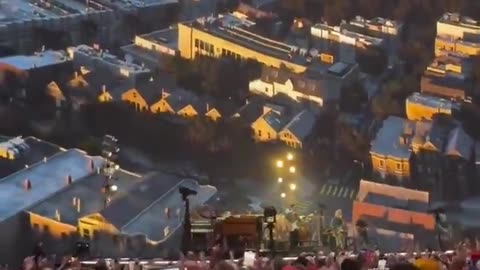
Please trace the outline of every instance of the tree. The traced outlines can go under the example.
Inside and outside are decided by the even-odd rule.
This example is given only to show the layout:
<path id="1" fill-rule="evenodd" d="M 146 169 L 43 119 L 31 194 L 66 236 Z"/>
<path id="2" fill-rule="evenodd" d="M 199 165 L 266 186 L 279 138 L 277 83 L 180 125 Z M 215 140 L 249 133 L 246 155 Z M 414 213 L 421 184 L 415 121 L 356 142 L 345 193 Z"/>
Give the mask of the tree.
<path id="1" fill-rule="evenodd" d="M 384 50 L 380 49 L 375 49 L 371 49 L 357 50 L 356 56 L 356 60 L 359 65 L 360 70 L 366 73 L 371 75 L 376 76 L 380 75 L 386 68 L 388 63 L 388 59 L 387 54 Z"/>
<path id="2" fill-rule="evenodd" d="M 402 84 L 398 81 L 393 80 L 386 83 L 382 88 L 380 93 L 373 98 L 371 106 L 372 113 L 378 118 L 383 119 L 390 115 L 403 115 L 404 107 L 404 99 L 399 98 L 397 97 L 402 96 Z"/>

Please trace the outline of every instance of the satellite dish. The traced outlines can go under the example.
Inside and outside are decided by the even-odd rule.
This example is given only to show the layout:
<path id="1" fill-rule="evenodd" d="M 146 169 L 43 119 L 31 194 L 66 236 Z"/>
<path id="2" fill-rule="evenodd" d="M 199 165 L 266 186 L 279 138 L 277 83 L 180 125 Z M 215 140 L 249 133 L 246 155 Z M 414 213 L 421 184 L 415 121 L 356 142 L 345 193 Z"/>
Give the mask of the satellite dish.
<path id="1" fill-rule="evenodd" d="M 319 55 L 319 51 L 316 49 L 310 49 L 309 53 L 311 57 L 312 56 L 314 58 L 318 56 Z"/>

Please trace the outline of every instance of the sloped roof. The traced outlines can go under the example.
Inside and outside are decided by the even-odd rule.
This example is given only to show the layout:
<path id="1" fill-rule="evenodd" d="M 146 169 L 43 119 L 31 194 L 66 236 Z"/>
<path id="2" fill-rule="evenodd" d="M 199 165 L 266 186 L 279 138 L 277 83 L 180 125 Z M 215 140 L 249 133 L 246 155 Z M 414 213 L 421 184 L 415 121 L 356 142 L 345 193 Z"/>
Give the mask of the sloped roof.
<path id="1" fill-rule="evenodd" d="M 464 130 L 462 126 L 459 126 L 452 130 L 451 130 L 448 136 L 448 142 L 445 151 L 445 155 L 457 156 L 469 161 L 472 156 L 474 148 L 474 141 Z"/>
<path id="2" fill-rule="evenodd" d="M 125 196 L 114 201 L 106 208 L 99 213 L 118 229 L 120 229 L 132 220 L 143 211 L 170 190 L 177 186 L 177 184 L 182 180 L 178 177 L 158 172 L 144 177 L 143 178 L 141 183 L 129 191 Z"/>
<path id="3" fill-rule="evenodd" d="M 273 111 L 269 111 L 269 112 L 265 114 L 260 118 L 263 118 L 265 122 L 277 132 L 279 132 L 285 125 L 288 120 L 285 116 L 277 113 Z"/>
<path id="4" fill-rule="evenodd" d="M 255 99 L 247 103 L 238 109 L 234 116 L 238 116 L 238 118 L 246 124 L 251 124 L 261 116 L 263 115 L 263 107 L 264 103 L 263 101 L 258 99 Z"/>
<path id="5" fill-rule="evenodd" d="M 454 126 L 452 119 L 443 115 L 435 115 L 432 119 L 432 126 L 427 134 L 425 143 L 429 143 L 435 147 L 438 152 L 443 152 L 446 144 L 449 132 Z"/>
<path id="6" fill-rule="evenodd" d="M 180 88 L 178 88 L 173 91 L 169 93 L 167 94 L 169 94 L 166 98 L 166 100 L 171 107 L 175 112 L 177 112 L 182 109 L 188 105 L 192 105 L 197 111 L 205 111 L 206 105 L 204 102 L 202 105 L 202 102 L 198 96 L 196 96 L 193 92 Z"/>
<path id="7" fill-rule="evenodd" d="M 63 92 L 59 86 L 54 80 L 47 85 L 46 90 L 47 95 L 55 99 L 55 100 L 59 100 L 63 101 L 66 100 L 66 99 Z"/>
<path id="8" fill-rule="evenodd" d="M 284 130 L 287 130 L 294 135 L 297 139 L 302 140 L 304 140 L 307 136 L 311 134 L 313 128 L 314 128 L 316 121 L 315 115 L 309 111 L 307 110 L 303 110 L 303 111 L 296 115 L 284 128 Z"/>
<path id="9" fill-rule="evenodd" d="M 93 174 L 70 185 L 63 191 L 54 195 L 30 208 L 27 211 L 52 219 L 56 219 L 56 212 L 60 215 L 60 222 L 76 226 L 80 217 L 98 212 L 105 207 L 105 195 L 103 191 L 105 174 Z M 140 176 L 121 170 L 117 170 L 113 176 L 114 184 L 119 188 L 111 197 L 112 201 L 122 196 L 141 180 Z M 80 201 L 80 211 L 76 210 L 74 205 L 72 205 L 73 197 Z"/>
<path id="10" fill-rule="evenodd" d="M 412 125 L 411 121 L 395 116 L 390 116 L 383 121 L 383 126 L 379 130 L 375 138 L 371 144 L 371 148 L 370 152 L 373 153 L 387 156 L 391 156 L 395 158 L 399 158 L 406 159 L 410 158 L 411 154 L 409 144 L 400 144 L 399 138 L 403 133 L 406 125 Z"/>

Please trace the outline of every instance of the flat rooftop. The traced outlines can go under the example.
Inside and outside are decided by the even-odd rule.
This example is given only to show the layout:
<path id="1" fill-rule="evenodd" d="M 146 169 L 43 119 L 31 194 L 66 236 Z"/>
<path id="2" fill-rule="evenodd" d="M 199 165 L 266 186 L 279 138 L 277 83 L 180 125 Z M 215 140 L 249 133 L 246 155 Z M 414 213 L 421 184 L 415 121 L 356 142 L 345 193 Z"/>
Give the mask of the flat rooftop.
<path id="1" fill-rule="evenodd" d="M 163 29 L 163 30 L 156 31 L 146 34 L 140 36 L 140 38 L 151 41 L 152 42 L 164 45 L 174 50 L 178 50 L 178 28 L 174 27 L 176 28 Z"/>
<path id="2" fill-rule="evenodd" d="M 118 0 L 111 4 L 114 6 L 123 9 L 128 10 L 142 8 L 146 8 L 156 6 L 178 3 L 178 0 Z"/>
<path id="3" fill-rule="evenodd" d="M 64 51 L 55 51 L 47 50 L 49 51 L 39 52 L 32 55 L 19 55 L 11 56 L 0 58 L 0 63 L 4 63 L 25 71 L 27 71 L 31 69 L 44 67 L 64 63 L 69 61 Z"/>
<path id="4" fill-rule="evenodd" d="M 67 50 L 71 58 L 75 61 L 75 53 L 82 54 L 91 58 L 98 58 L 98 60 L 102 61 L 111 65 L 127 70 L 132 73 L 141 72 L 145 72 L 147 73 L 151 71 L 149 69 L 133 63 L 129 63 L 120 59 L 116 56 L 111 54 L 94 48 L 86 45 L 81 45 L 74 47 L 69 47 Z"/>
<path id="5" fill-rule="evenodd" d="M 98 212 L 105 207 L 105 195 L 102 190 L 104 185 L 105 175 L 101 174 L 96 174 L 85 177 L 74 183 L 64 190 L 26 210 L 32 213 L 53 219 L 55 219 L 57 212 L 60 216 L 60 222 L 76 226 L 79 218 Z M 113 176 L 112 184 L 116 185 L 118 189 L 111 197 L 112 201 L 125 195 L 132 187 L 141 182 L 141 176 L 122 170 L 117 170 Z M 77 211 L 77 207 L 73 205 L 74 198 L 80 201 L 80 211 Z"/>
<path id="6" fill-rule="evenodd" d="M 455 109 L 460 109 L 459 105 L 449 100 L 448 100 L 438 97 L 426 95 L 416 92 L 408 97 L 407 98 L 407 102 L 421 104 L 428 107 L 435 108 L 452 110 Z"/>
<path id="7" fill-rule="evenodd" d="M 57 153 L 65 151 L 65 150 L 58 146 L 42 140 L 38 139 L 34 137 L 28 137 L 24 138 L 25 142 L 30 148 L 25 152 L 18 158 L 14 160 L 4 159 L 0 159 L 0 178 L 3 178 L 9 175 L 25 168 L 26 165 L 30 166 L 38 162 L 42 162 L 45 157 L 49 157 Z M 8 141 L 8 138 L 4 139 Z"/>
<path id="8" fill-rule="evenodd" d="M 478 29 L 480 32 L 480 21 L 477 21 L 469 17 L 460 15 L 459 13 L 445 13 L 439 20 L 439 22 L 462 26 L 467 28 L 474 29 Z"/>
<path id="9" fill-rule="evenodd" d="M 2 24 L 19 21 L 30 20 L 36 20 L 59 17 L 68 16 L 78 14 L 85 14 L 98 11 L 107 10 L 108 8 L 94 1 L 68 0 L 56 0 L 45 2 L 47 1 L 35 0 L 0 0 L 0 25 Z M 87 6 L 87 1 L 90 4 Z"/>
<path id="10" fill-rule="evenodd" d="M 71 176 L 73 182 L 77 181 L 91 174 L 92 174 L 92 163 L 96 168 L 102 165 L 103 159 L 99 157 L 92 157 L 77 149 L 71 149 L 57 154 L 47 159 L 47 162 L 40 162 L 4 178 L 0 179 L 0 199 L 2 203 L 0 206 L 0 222 L 14 215 L 32 205 L 51 196 L 57 192 L 65 188 L 67 184 L 67 177 Z M 23 188 L 27 179 L 31 184 L 31 189 L 27 191 Z"/>

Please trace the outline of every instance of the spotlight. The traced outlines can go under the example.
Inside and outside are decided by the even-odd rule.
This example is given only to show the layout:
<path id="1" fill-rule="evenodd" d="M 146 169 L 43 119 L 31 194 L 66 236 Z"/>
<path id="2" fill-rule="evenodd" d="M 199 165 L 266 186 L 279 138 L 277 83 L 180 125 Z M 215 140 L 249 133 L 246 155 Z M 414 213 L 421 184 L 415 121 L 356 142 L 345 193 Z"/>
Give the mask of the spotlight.
<path id="1" fill-rule="evenodd" d="M 291 183 L 289 187 L 291 188 L 289 189 L 293 191 L 296 190 L 296 184 L 292 183 L 292 185 Z"/>
<path id="2" fill-rule="evenodd" d="M 291 173 L 295 173 L 296 172 L 296 168 L 294 166 L 290 166 L 289 171 Z"/>
<path id="3" fill-rule="evenodd" d="M 278 183 L 282 183 L 283 182 L 283 178 L 281 177 L 278 178 Z"/>
<path id="4" fill-rule="evenodd" d="M 282 160 L 277 160 L 276 165 L 278 168 L 283 168 L 284 164 Z"/>
<path id="5" fill-rule="evenodd" d="M 291 159 L 292 161 L 294 157 L 292 153 L 288 153 L 287 156 L 287 160 L 291 161 Z"/>
<path id="6" fill-rule="evenodd" d="M 285 198 L 286 196 L 286 194 L 285 193 L 281 193 L 281 198 Z"/>

